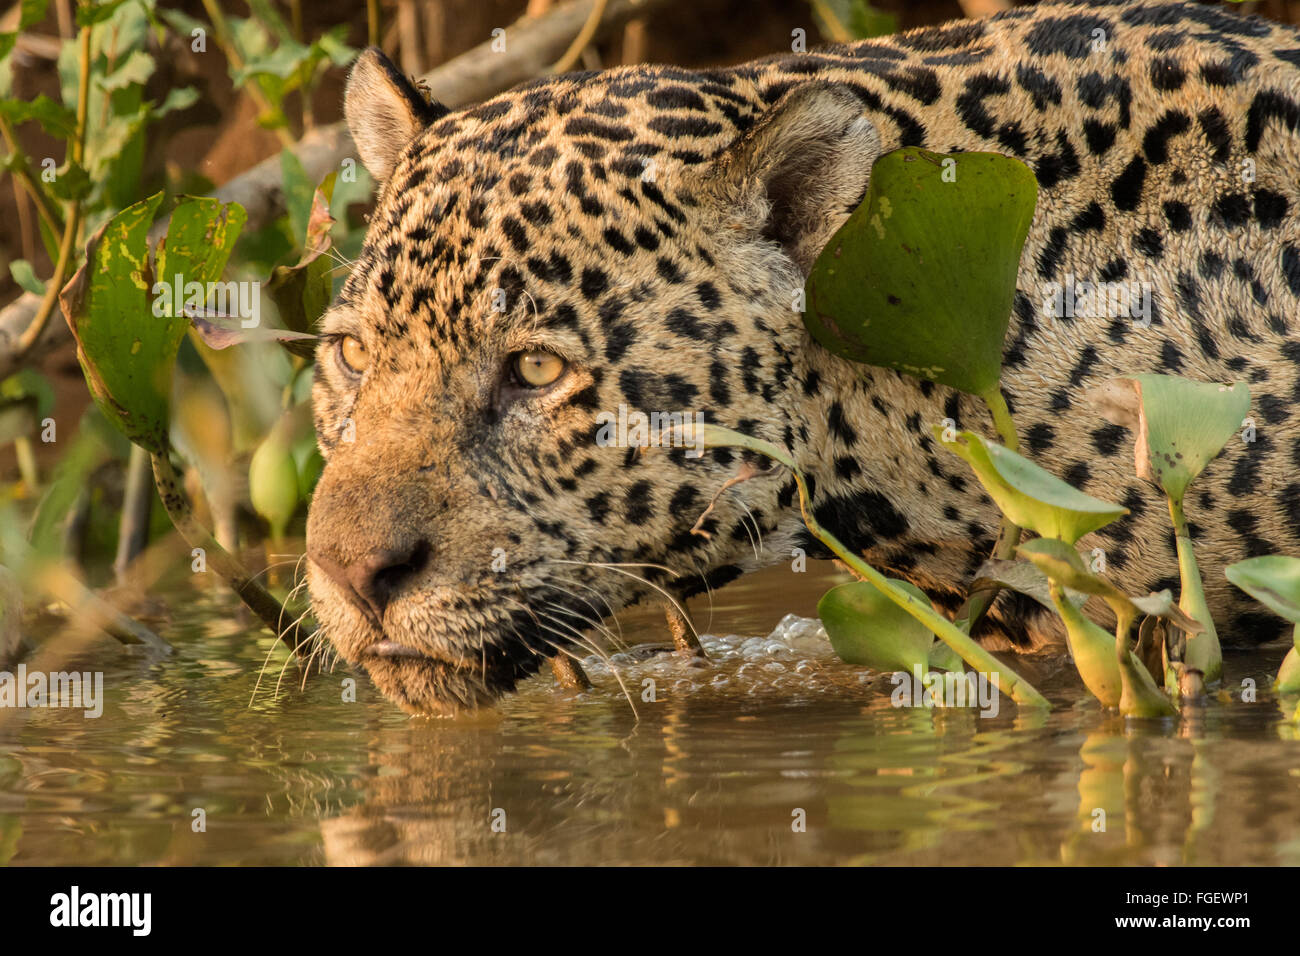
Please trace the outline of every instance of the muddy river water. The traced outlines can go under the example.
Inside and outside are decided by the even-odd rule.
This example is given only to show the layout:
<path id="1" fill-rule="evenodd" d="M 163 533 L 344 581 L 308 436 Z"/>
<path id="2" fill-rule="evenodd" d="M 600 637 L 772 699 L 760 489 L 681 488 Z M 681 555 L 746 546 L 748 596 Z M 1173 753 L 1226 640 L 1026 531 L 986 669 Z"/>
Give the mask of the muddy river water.
<path id="1" fill-rule="evenodd" d="M 77 667 L 105 674 L 102 716 L 56 709 L 9 711 L 0 724 L 0 863 L 25 864 L 671 864 L 1300 864 L 1300 729 L 1291 719 L 1298 703 L 1267 690 L 1283 648 L 1228 655 L 1222 692 L 1175 721 L 1129 725 L 1091 702 L 1065 660 L 1035 659 L 1021 669 L 1055 705 L 1051 713 L 1021 712 L 1007 699 L 992 716 L 976 710 L 894 706 L 892 678 L 838 663 L 812 615 L 817 597 L 837 574 L 822 567 L 794 589 L 756 574 L 694 609 L 713 660 L 700 668 L 671 655 L 630 653 L 586 664 L 596 687 L 582 693 L 557 690 L 549 673 L 529 682 L 495 711 L 458 719 L 407 718 L 358 675 L 353 699 L 344 669 L 301 680 L 290 667 L 274 691 L 283 657 L 266 636 L 233 618 L 226 602 L 187 600 L 165 632 L 178 649 L 168 660 L 128 654 L 108 640 L 94 646 Z M 650 608 L 622 616 L 624 638 L 664 640 L 662 618 Z M 1241 699 L 1246 678 L 1259 685 L 1255 701 Z"/>

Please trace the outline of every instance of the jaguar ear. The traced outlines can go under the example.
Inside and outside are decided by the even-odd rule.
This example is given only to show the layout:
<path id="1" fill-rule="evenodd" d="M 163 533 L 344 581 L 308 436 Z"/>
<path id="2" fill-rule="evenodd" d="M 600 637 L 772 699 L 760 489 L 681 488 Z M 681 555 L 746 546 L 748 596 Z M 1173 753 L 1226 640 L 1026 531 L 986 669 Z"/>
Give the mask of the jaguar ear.
<path id="1" fill-rule="evenodd" d="M 345 95 L 344 112 L 351 135 L 366 168 L 377 181 L 382 182 L 391 174 L 403 150 L 422 129 L 448 113 L 448 107 L 427 101 L 378 47 L 368 47 L 357 59 L 348 78 Z"/>
<path id="2" fill-rule="evenodd" d="M 714 159 L 706 176 L 716 197 L 742 217 L 741 227 L 778 242 L 806 275 L 833 233 L 864 198 L 872 165 L 882 150 L 878 131 L 865 115 L 863 101 L 847 86 L 827 83 L 812 83 L 794 88 L 767 111 L 752 128 Z"/>

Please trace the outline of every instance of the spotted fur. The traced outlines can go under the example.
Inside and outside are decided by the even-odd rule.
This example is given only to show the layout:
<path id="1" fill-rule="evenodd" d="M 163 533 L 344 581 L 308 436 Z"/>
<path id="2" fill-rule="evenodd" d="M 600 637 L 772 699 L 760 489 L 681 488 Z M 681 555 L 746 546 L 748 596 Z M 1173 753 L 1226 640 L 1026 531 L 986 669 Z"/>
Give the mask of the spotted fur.
<path id="1" fill-rule="evenodd" d="M 1132 434 L 1099 418 L 1080 396 L 1112 375 L 1154 371 L 1251 384 L 1256 441 L 1233 440 L 1195 484 L 1187 503 L 1211 603 L 1229 646 L 1276 638 L 1281 624 L 1226 584 L 1223 565 L 1249 555 L 1300 551 L 1300 437 L 1294 410 L 1300 391 L 1300 35 L 1292 28 L 1190 4 L 1101 2 L 1047 5 L 713 71 L 641 66 L 544 78 L 457 113 L 427 103 L 375 53 L 362 57 L 348 89 L 348 118 L 364 161 L 384 181 L 363 252 L 328 318 L 314 386 L 318 433 L 327 462 L 309 518 L 310 585 L 318 617 L 337 650 L 408 710 L 449 710 L 494 699 L 609 613 L 662 589 L 683 597 L 815 547 L 799 519 L 791 477 L 778 469 L 727 490 L 696 535 L 690 529 L 747 455 L 719 448 L 696 460 L 677 448 L 634 453 L 594 442 L 599 410 L 700 411 L 711 421 L 787 446 L 811 479 L 816 517 L 880 568 L 911 579 L 950 607 L 990 547 L 999 515 L 962 464 L 928 437 L 942 418 L 993 435 L 988 415 L 974 399 L 891 372 L 853 367 L 812 344 L 790 303 L 816 253 L 863 196 L 874 157 L 906 144 L 947 152 L 1001 151 L 1035 170 L 1041 195 L 1023 257 L 1005 359 L 1005 391 L 1031 457 L 1088 492 L 1125 504 L 1132 514 L 1082 542 L 1105 550 L 1112 578 L 1134 592 L 1178 586 L 1174 544 L 1161 494 L 1133 476 Z M 1155 290 L 1151 328 L 1124 319 L 1053 319 L 1040 310 L 1045 282 L 1147 280 Z M 376 555 L 398 555 L 386 607 L 368 617 L 336 572 Z M 570 365 L 556 386 L 535 394 L 512 384 L 505 370 L 512 354 L 550 350 Z M 1029 645 L 1052 631 L 1025 603 L 1004 595 L 991 624 L 1012 641 Z M 356 335 L 372 357 L 359 381 L 340 368 L 335 341 Z"/>

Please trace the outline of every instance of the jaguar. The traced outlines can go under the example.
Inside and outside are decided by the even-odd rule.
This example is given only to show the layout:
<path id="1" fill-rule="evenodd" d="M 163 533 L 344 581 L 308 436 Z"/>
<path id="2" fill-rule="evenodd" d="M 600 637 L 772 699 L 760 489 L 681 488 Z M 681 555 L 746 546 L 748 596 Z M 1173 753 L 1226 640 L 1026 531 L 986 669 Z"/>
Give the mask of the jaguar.
<path id="1" fill-rule="evenodd" d="M 1300 33 L 1291 27 L 1196 3 L 1099 1 L 1019 7 L 1000 14 L 711 70 L 642 65 L 545 77 L 455 112 L 431 100 L 375 49 L 361 54 L 348 79 L 344 113 L 360 158 L 380 187 L 362 252 L 322 324 L 312 398 L 324 469 L 309 509 L 307 577 L 317 620 L 332 649 L 408 712 L 445 714 L 492 704 L 549 660 L 593 646 L 610 615 L 647 598 L 674 606 L 765 565 L 828 554 L 805 530 L 790 473 L 751 453 L 727 448 L 625 447 L 602 439 L 599 422 L 624 410 L 690 414 L 785 447 L 807 476 L 815 519 L 882 570 L 913 582 L 951 612 L 993 543 L 1000 515 L 980 486 L 931 436 L 937 422 L 996 435 L 983 404 L 948 388 L 840 359 L 812 341 L 793 303 L 820 251 L 864 197 L 875 159 L 907 145 L 949 154 L 989 150 L 1019 159 L 1036 174 L 1040 198 L 1020 264 L 1002 381 L 1028 456 L 1083 490 L 1127 506 L 1129 514 L 1081 542 L 1105 552 L 1110 577 L 1132 593 L 1178 586 L 1175 546 L 1161 492 L 1134 476 L 1132 432 L 1103 418 L 1084 394 L 1113 376 L 1154 371 L 1251 387 L 1251 420 L 1195 483 L 1187 504 L 1210 603 L 1228 647 L 1275 639 L 1283 624 L 1229 586 L 1222 568 L 1243 556 L 1300 550 L 1300 336 Z M 978 632 L 992 648 L 1039 648 L 1061 637 L 1030 600 L 1003 592 Z M 1094 309 L 1061 315 L 1045 289 L 1124 282 L 1150 291 L 1141 319 Z"/>

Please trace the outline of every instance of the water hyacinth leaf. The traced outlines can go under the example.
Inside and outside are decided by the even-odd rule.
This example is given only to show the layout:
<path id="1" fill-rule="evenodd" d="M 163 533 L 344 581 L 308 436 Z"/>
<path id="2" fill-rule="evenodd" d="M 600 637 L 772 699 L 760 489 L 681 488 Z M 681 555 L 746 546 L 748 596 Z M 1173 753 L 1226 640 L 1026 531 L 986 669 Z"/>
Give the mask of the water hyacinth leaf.
<path id="1" fill-rule="evenodd" d="M 1273 685 L 1274 690 L 1281 693 L 1300 693 L 1300 625 L 1298 624 L 1292 640 L 1296 643 L 1288 652 L 1280 666 L 1278 674 Z"/>
<path id="2" fill-rule="evenodd" d="M 1128 513 L 1128 508 L 1098 499 L 1079 490 L 1022 456 L 969 431 L 960 432 L 951 443 L 943 440 L 943 428 L 936 426 L 933 433 L 943 446 L 966 461 L 1004 514 L 1018 525 L 1045 537 L 1056 538 L 1072 545 L 1085 534 L 1098 529 Z"/>
<path id="3" fill-rule="evenodd" d="M 964 662 L 960 654 L 953 648 L 938 638 L 931 647 L 929 658 L 930 669 L 942 670 L 957 673 L 965 672 Z"/>
<path id="4" fill-rule="evenodd" d="M 1228 566 L 1224 572 L 1229 581 L 1265 605 L 1276 614 L 1296 624 L 1293 633 L 1294 645 L 1283 660 L 1274 684 L 1274 690 L 1287 693 L 1300 692 L 1300 558 L 1280 555 L 1269 555 L 1246 559 Z"/>
<path id="5" fill-rule="evenodd" d="M 883 672 L 904 671 L 926 673 L 935 638 L 930 629 L 889 599 L 879 588 L 868 582 L 853 582 L 832 588 L 819 601 L 817 609 L 833 648 L 842 661 Z M 920 600 L 929 601 L 920 590 L 906 582 L 889 579 L 891 585 L 902 588 Z"/>
<path id="6" fill-rule="evenodd" d="M 1242 560 L 1226 567 L 1225 575 L 1230 582 L 1265 605 L 1276 614 L 1294 623 L 1300 623 L 1300 558 L 1281 555 L 1267 555 Z"/>
<path id="7" fill-rule="evenodd" d="M 988 395 L 997 385 L 1001 368 L 1003 342 L 1010 317 L 1021 253 L 1037 200 L 1037 179 L 1020 161 L 994 153 L 963 153 L 951 157 L 909 146 L 883 155 L 873 166 L 867 196 L 824 249 L 807 278 L 805 323 L 813 338 L 836 355 L 859 362 L 891 368 L 978 395 Z"/>
<path id="8" fill-rule="evenodd" d="M 1097 596 L 1106 600 L 1119 617 L 1128 612 L 1136 617 L 1141 615 L 1165 618 L 1191 634 L 1199 633 L 1205 629 L 1199 622 L 1185 614 L 1177 605 L 1171 592 L 1167 589 L 1144 596 L 1130 596 L 1108 580 L 1088 570 L 1076 548 L 1062 541 L 1049 538 L 1039 538 L 1020 545 L 1016 551 L 1036 568 L 1067 591 L 1072 591 L 1084 596 Z M 1084 602 L 1076 602 L 1077 607 Z"/>
<path id="9" fill-rule="evenodd" d="M 1158 485 L 1172 500 L 1181 501 L 1190 482 L 1215 458 L 1242 424 L 1250 409 L 1250 390 L 1244 382 L 1227 385 L 1197 381 L 1178 376 L 1147 374 L 1111 380 L 1089 394 L 1089 399 L 1110 422 L 1129 428 L 1135 435 L 1135 463 L 1137 475 Z"/>
<path id="10" fill-rule="evenodd" d="M 978 568 L 970 586 L 972 590 L 985 584 L 994 584 L 1030 597 L 1046 609 L 1054 611 L 1055 607 L 1050 594 L 1050 580 L 1045 573 L 1033 564 L 1025 560 L 989 559 Z M 1083 594 L 1066 587 L 1066 597 L 1078 607 L 1088 600 L 1088 594 Z"/>

